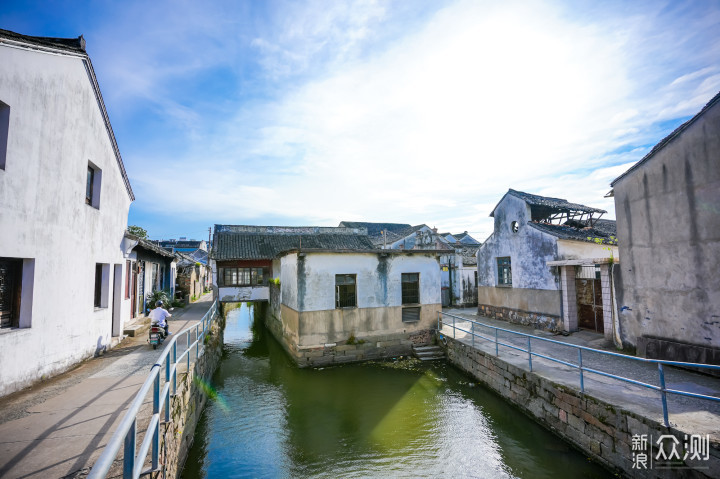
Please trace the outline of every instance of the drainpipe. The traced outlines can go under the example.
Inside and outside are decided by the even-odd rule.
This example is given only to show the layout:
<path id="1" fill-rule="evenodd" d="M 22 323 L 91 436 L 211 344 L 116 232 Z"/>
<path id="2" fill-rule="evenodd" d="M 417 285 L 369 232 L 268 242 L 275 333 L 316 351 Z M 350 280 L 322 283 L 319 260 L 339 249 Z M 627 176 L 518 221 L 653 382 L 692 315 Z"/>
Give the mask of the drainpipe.
<path id="1" fill-rule="evenodd" d="M 451 259 L 455 257 L 450 255 L 448 257 L 448 261 L 449 283 L 449 306 L 453 306 L 453 292 L 452 271 L 452 263 Z"/>

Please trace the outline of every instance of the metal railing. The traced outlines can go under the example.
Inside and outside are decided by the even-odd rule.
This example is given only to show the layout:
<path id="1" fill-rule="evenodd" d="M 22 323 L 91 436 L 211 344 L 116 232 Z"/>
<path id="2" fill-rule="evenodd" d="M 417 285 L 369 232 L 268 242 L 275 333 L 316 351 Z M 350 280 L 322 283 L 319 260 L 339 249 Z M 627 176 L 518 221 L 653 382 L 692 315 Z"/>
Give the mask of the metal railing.
<path id="1" fill-rule="evenodd" d="M 124 444 L 123 461 L 123 479 L 136 478 L 159 470 L 160 430 L 161 421 L 160 417 L 164 410 L 164 423 L 170 422 L 170 397 L 176 395 L 177 383 L 177 365 L 185 358 L 189 375 L 192 351 L 195 350 L 195 361 L 204 353 L 204 339 L 218 312 L 218 304 L 217 299 L 198 323 L 172 335 L 158 360 L 152 367 L 149 374 L 116 430 L 88 475 L 89 479 L 105 478 L 121 448 Z M 153 412 L 142 443 L 138 452 L 137 447 L 137 417 L 147 394 L 153 388 Z M 177 340 L 184 336 L 186 340 L 186 349 L 178 358 L 177 354 Z M 152 466 L 145 471 L 141 469 L 152 446 Z M 160 372 L 164 364 L 165 380 L 162 390 Z M 190 343 L 192 332 L 195 332 L 195 341 Z"/>
<path id="2" fill-rule="evenodd" d="M 456 335 L 456 330 L 471 334 L 471 346 L 475 349 L 475 337 L 495 343 L 495 356 L 499 356 L 499 346 L 507 347 L 521 352 L 527 353 L 529 370 L 533 371 L 533 356 L 562 364 L 571 368 L 578 369 L 580 389 L 583 394 L 585 390 L 584 379 L 584 372 L 596 374 L 647 388 L 659 392 L 662 403 L 664 426 L 669 427 L 667 393 L 720 402 L 720 397 L 667 388 L 665 382 L 664 365 L 711 369 L 720 370 L 720 366 L 716 365 L 693 363 L 642 358 L 590 348 L 501 328 L 467 318 L 453 315 L 448 313 L 438 312 L 438 332 L 442 335 L 442 325 L 452 327 L 454 340 Z M 659 385 L 655 385 L 591 368 L 583 365 L 583 351 L 621 358 L 642 363 L 652 363 L 657 364 L 659 381 Z M 576 349 L 578 353 L 577 364 L 547 355 L 532 351 L 531 340 L 541 341 Z M 502 342 L 498 338 L 498 331 L 526 338 L 528 347 L 523 348 L 516 345 Z M 475 332 L 476 325 L 494 331 L 494 339 Z M 470 322 L 470 330 L 464 329 L 456 325 L 456 319 L 465 323 Z M 451 324 L 446 324 L 441 320 L 444 315 L 452 318 Z"/>

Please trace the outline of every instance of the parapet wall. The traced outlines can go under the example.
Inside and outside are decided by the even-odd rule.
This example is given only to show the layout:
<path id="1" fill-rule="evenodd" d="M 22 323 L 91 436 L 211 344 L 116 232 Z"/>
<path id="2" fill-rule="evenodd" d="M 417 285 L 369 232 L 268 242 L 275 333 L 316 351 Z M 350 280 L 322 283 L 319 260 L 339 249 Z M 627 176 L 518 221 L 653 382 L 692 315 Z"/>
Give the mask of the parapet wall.
<path id="1" fill-rule="evenodd" d="M 170 404 L 165 407 L 170 407 L 170 422 L 161 425 L 160 448 L 160 471 L 152 474 L 152 478 L 176 478 L 180 477 L 186 457 L 193 440 L 196 426 L 206 402 L 208 390 L 206 386 L 220 362 L 223 348 L 225 319 L 221 313 L 213 323 L 205 342 L 203 354 L 192 364 L 189 373 L 178 373 L 176 395 L 170 397 Z"/>
<path id="2" fill-rule="evenodd" d="M 592 458 L 612 471 L 629 477 L 650 478 L 689 477 L 697 478 L 720 477 L 720 452 L 715 444 L 710 444 L 708 461 L 681 461 L 672 469 L 634 469 L 633 454 L 646 453 L 649 458 L 651 450 L 632 449 L 634 435 L 645 435 L 657 439 L 664 435 L 673 435 L 683 446 L 687 441 L 686 433 L 673 428 L 667 428 L 657 422 L 524 370 L 491 355 L 451 338 L 447 338 L 447 357 L 451 363 L 465 371 L 521 409 L 526 414 L 575 446 Z"/>

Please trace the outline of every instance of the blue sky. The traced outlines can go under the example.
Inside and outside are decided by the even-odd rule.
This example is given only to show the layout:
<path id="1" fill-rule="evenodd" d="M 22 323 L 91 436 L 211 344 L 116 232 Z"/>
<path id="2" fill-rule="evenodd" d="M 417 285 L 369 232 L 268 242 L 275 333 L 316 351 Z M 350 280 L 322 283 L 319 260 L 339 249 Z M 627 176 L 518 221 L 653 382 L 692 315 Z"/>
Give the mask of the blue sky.
<path id="1" fill-rule="evenodd" d="M 153 238 L 207 237 L 207 227 L 216 223 L 336 226 L 340 220 L 423 223 L 453 232 L 469 231 L 481 241 L 493 231 L 489 212 L 508 188 L 552 196 L 607 209 L 615 217 L 608 184 L 720 91 L 720 3 L 702 0 L 682 2 L 496 1 L 232 1 L 221 2 L 173 1 L 2 2 L 0 27 L 28 35 L 74 37 L 84 35 L 135 195 L 128 222 L 145 227 Z"/>

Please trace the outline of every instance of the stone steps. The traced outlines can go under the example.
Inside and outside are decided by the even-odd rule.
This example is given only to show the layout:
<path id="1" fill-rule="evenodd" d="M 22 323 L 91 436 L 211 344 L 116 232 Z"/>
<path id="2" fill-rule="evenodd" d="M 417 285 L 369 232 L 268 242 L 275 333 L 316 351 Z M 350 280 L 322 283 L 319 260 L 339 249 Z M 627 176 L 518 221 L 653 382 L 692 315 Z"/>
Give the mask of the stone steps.
<path id="1" fill-rule="evenodd" d="M 438 346 L 421 346 L 419 347 L 413 346 L 413 355 L 417 358 L 423 361 L 427 361 L 441 359 L 445 359 L 445 354 L 442 348 Z"/>

